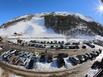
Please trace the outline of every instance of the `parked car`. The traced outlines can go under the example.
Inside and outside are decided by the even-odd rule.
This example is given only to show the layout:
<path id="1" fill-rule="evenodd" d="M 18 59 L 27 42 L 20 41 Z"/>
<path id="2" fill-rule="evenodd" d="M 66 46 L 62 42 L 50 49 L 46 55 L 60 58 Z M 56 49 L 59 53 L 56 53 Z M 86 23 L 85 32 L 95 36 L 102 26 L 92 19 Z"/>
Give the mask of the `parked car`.
<path id="1" fill-rule="evenodd" d="M 87 61 L 87 59 L 85 55 L 78 55 L 76 56 L 79 60 L 79 64 L 80 64 Z"/>
<path id="2" fill-rule="evenodd" d="M 42 62 L 46 62 L 46 58 L 45 57 L 46 55 L 45 54 L 41 54 L 39 61 Z"/>
<path id="3" fill-rule="evenodd" d="M 64 53 L 59 53 L 57 57 L 57 64 L 58 68 L 59 68 L 65 65 L 64 58 L 68 57 L 68 54 Z"/>
<path id="4" fill-rule="evenodd" d="M 86 46 L 84 45 L 81 47 L 84 49 L 86 49 Z"/>
<path id="5" fill-rule="evenodd" d="M 69 62 L 74 66 L 78 64 L 79 62 L 79 60 L 77 58 L 73 57 L 69 57 L 67 60 L 67 62 Z"/>
<path id="6" fill-rule="evenodd" d="M 68 54 L 64 53 L 60 53 L 59 52 L 58 57 L 64 58 L 68 57 Z"/>
<path id="7" fill-rule="evenodd" d="M 71 46 L 69 46 L 69 49 L 79 49 L 79 46 L 77 45 L 73 46 L 75 45 Z"/>
<path id="8" fill-rule="evenodd" d="M 48 63 L 52 62 L 53 60 L 53 56 L 49 54 L 49 55 L 46 56 L 47 62 Z"/>
<path id="9" fill-rule="evenodd" d="M 93 69 L 99 69 L 100 67 L 100 63 L 101 62 L 97 61 L 96 62 L 95 61 L 91 67 Z"/>
<path id="10" fill-rule="evenodd" d="M 28 69 L 33 69 L 33 68 L 35 61 L 34 57 L 32 57 L 30 61 L 26 67 Z"/>
<path id="11" fill-rule="evenodd" d="M 91 55 L 89 53 L 85 53 L 85 57 L 86 56 L 88 60 L 91 59 Z"/>
<path id="12" fill-rule="evenodd" d="M 59 68 L 65 65 L 64 59 L 62 57 L 58 56 L 57 59 L 57 67 Z"/>
<path id="13" fill-rule="evenodd" d="M 95 48 L 95 45 L 93 45 L 90 43 L 84 43 L 87 45 L 92 48 Z"/>

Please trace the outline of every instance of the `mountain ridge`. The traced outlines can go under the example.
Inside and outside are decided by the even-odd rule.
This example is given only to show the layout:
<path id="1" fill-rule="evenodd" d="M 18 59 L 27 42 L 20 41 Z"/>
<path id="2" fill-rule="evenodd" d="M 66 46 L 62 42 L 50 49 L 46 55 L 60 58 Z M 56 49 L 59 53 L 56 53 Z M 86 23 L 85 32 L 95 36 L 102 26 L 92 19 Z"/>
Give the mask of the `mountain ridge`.
<path id="1" fill-rule="evenodd" d="M 9 22 L 3 24 L 0 28 L 0 30 L 4 31 L 4 33 L 7 29 L 8 31 L 6 33 L 8 32 L 9 35 L 9 30 L 8 28 L 12 27 L 10 26 L 14 26 L 18 25 L 16 26 L 20 25 L 18 26 L 21 27 L 27 25 L 25 26 L 29 28 L 30 29 L 26 29 L 26 30 L 33 29 L 31 30 L 36 30 L 37 32 L 41 31 L 41 33 L 50 32 L 56 33 L 59 34 L 67 35 L 67 36 L 71 34 L 67 33 L 72 29 L 80 26 L 85 26 L 88 30 L 86 31 L 91 30 L 92 33 L 95 34 L 103 36 L 103 26 L 100 24 L 96 22 L 92 19 L 90 17 L 84 16 L 81 14 L 77 13 L 73 14 L 75 13 L 61 12 L 51 12 L 49 13 L 42 13 L 27 15 L 21 16 L 9 21 Z M 35 34 L 35 31 L 26 31 L 30 33 L 34 32 Z M 25 33 L 26 32 L 22 32 L 22 29 L 21 30 L 20 34 L 21 33 Z M 38 31 L 34 28 L 36 28 L 40 31 Z M 16 31 L 17 30 L 14 30 L 14 34 Z M 15 27 L 14 29 L 16 29 Z M 82 32 L 81 30 L 80 32 Z M 29 26 L 31 27 L 28 27 Z M 23 27 L 24 28 L 26 27 Z M 12 29 L 11 30 L 12 32 Z"/>

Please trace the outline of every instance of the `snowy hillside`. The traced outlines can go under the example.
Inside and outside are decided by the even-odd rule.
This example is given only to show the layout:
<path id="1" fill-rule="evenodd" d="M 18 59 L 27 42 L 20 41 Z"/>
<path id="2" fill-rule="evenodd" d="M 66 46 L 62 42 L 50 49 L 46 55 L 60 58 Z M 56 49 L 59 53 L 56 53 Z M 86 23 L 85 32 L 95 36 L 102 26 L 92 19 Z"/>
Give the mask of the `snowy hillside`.
<path id="1" fill-rule="evenodd" d="M 9 27 L 5 29 L 1 29 L 0 32 L 0 33 L 4 33 L 3 32 L 7 35 L 13 35 L 13 33 L 16 33 L 14 32 L 21 34 L 32 34 L 36 33 L 34 34 L 38 33 L 38 34 L 46 32 L 46 28 L 44 26 L 44 18 L 43 17 L 39 18 L 41 17 L 33 17 L 30 21 L 26 21 L 25 23 L 25 21 L 21 21 L 18 23 L 14 24 Z"/>
<path id="2" fill-rule="evenodd" d="M 42 13 L 31 15 L 27 15 L 21 16 L 9 21 L 9 22 L 3 24 L 0 29 L 0 36 L 10 36 L 8 37 L 15 36 L 31 36 L 35 37 L 40 36 L 46 36 L 51 37 L 49 36 L 56 37 L 61 37 L 68 36 L 68 38 L 80 38 L 82 39 L 92 37 L 94 39 L 96 35 L 100 35 L 102 34 L 102 30 L 103 28 L 99 25 L 101 24 L 97 24 L 92 18 L 85 16 L 84 16 L 81 14 L 77 13 L 73 14 L 75 13 L 61 12 L 52 12 L 50 13 Z"/>

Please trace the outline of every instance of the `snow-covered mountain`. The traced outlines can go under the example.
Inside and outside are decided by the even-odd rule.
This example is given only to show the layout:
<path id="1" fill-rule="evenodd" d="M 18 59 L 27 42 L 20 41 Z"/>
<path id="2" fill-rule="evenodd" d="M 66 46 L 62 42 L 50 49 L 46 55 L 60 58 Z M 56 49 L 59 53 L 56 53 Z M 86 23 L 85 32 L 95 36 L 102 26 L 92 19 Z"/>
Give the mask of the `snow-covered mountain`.
<path id="1" fill-rule="evenodd" d="M 61 12 L 52 12 L 50 13 L 42 13 L 30 15 L 27 15 L 21 16 L 7 22 L 0 26 L 0 34 L 1 36 L 5 36 L 20 35 L 20 36 L 27 35 L 35 36 L 39 35 L 40 37 L 40 35 L 45 36 L 47 35 L 55 37 L 54 36 L 54 35 L 57 36 L 66 36 L 71 37 L 75 38 L 73 37 L 79 38 L 80 36 L 83 37 L 88 36 L 86 37 L 98 35 L 102 36 L 103 34 L 103 28 L 100 23 L 95 22 L 92 18 L 85 16 L 84 16 L 81 14 L 77 13 L 73 14 L 75 13 Z"/>

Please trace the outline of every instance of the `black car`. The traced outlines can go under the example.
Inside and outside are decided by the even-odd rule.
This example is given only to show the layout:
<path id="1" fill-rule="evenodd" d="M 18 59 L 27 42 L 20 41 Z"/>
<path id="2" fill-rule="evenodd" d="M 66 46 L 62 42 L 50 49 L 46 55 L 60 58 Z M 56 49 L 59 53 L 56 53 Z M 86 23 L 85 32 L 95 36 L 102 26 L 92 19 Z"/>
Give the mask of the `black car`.
<path id="1" fill-rule="evenodd" d="M 41 62 L 45 62 L 46 60 L 45 56 L 47 55 L 43 54 L 40 56 L 39 62 L 40 61 Z"/>
<path id="2" fill-rule="evenodd" d="M 98 61 L 94 62 L 94 64 L 90 67 L 93 69 L 99 69 L 100 67 L 100 63 L 101 62 Z"/>
<path id="3" fill-rule="evenodd" d="M 2 61 L 3 60 L 7 62 L 10 61 L 8 59 L 8 55 L 3 55 L 2 57 Z"/>
<path id="4" fill-rule="evenodd" d="M 51 54 L 46 54 L 42 53 L 40 57 L 39 61 L 44 63 L 47 62 L 48 63 L 52 62 L 53 58 Z"/>
<path id="5" fill-rule="evenodd" d="M 63 53 L 59 53 L 57 57 L 57 64 L 58 68 L 59 68 L 65 65 L 64 58 L 68 57 L 68 54 Z"/>
<path id="6" fill-rule="evenodd" d="M 77 59 L 73 57 L 69 57 L 67 60 L 67 62 L 69 62 L 74 66 L 78 64 L 78 59 Z"/>
<path id="7" fill-rule="evenodd" d="M 32 57 L 30 61 L 26 67 L 28 69 L 33 69 L 34 64 L 36 61 L 35 57 Z"/>
<path id="8" fill-rule="evenodd" d="M 68 42 L 66 43 L 64 44 L 66 45 L 70 45 L 70 43 Z"/>
<path id="9" fill-rule="evenodd" d="M 46 58 L 46 62 L 49 63 L 53 61 L 53 56 L 51 55 L 47 55 Z"/>
<path id="10" fill-rule="evenodd" d="M 91 59 L 91 55 L 87 53 L 85 53 L 85 57 L 86 56 L 88 60 Z"/>
<path id="11" fill-rule="evenodd" d="M 86 46 L 84 45 L 81 47 L 84 49 L 86 49 Z"/>
<path id="12" fill-rule="evenodd" d="M 69 49 L 79 49 L 79 46 L 77 45 L 73 46 L 75 45 L 71 46 L 69 46 Z"/>
<path id="13" fill-rule="evenodd" d="M 76 56 L 79 60 L 79 64 L 80 64 L 87 61 L 87 59 L 85 55 L 78 55 Z"/>
<path id="14" fill-rule="evenodd" d="M 93 45 L 90 43 L 84 43 L 87 45 L 92 48 L 95 48 L 95 45 Z"/>
<path id="15" fill-rule="evenodd" d="M 58 57 L 64 58 L 68 57 L 68 54 L 64 53 L 60 53 L 59 52 Z"/>
<path id="16" fill-rule="evenodd" d="M 80 42 L 73 42 L 72 45 L 80 45 Z"/>
<path id="17" fill-rule="evenodd" d="M 63 58 L 58 56 L 57 59 L 57 67 L 59 68 L 65 65 L 64 59 Z"/>
<path id="18" fill-rule="evenodd" d="M 90 55 L 91 55 L 91 59 L 92 61 L 95 57 L 96 59 L 96 54 L 91 52 Z"/>
<path id="19" fill-rule="evenodd" d="M 64 47 L 61 43 L 60 46 L 59 45 L 58 49 L 64 49 Z"/>
<path id="20" fill-rule="evenodd" d="M 102 51 L 100 48 L 98 52 L 101 53 Z"/>
<path id="21" fill-rule="evenodd" d="M 97 56 L 99 56 L 100 53 L 97 51 L 96 50 L 94 54 Z"/>

